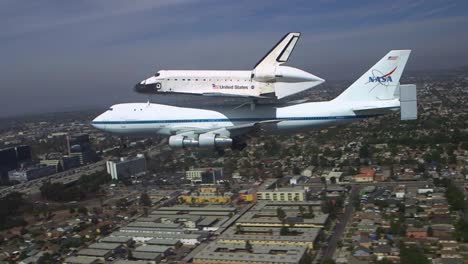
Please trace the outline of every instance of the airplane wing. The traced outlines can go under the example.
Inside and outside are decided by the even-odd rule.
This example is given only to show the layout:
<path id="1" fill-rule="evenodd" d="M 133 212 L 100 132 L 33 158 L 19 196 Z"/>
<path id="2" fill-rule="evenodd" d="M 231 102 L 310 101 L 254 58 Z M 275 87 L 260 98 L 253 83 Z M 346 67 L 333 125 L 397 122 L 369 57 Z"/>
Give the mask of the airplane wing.
<path id="1" fill-rule="evenodd" d="M 398 109 L 399 108 L 395 106 L 381 107 L 370 106 L 368 107 L 361 107 L 353 109 L 353 112 L 358 115 L 378 115 L 387 114 L 394 111 Z"/>
<path id="2" fill-rule="evenodd" d="M 262 130 L 262 128 L 266 128 L 267 126 L 275 124 L 281 121 L 279 120 L 267 120 L 251 123 L 222 128 L 201 129 L 197 128 L 189 127 L 178 128 L 177 130 L 172 131 L 174 135 L 183 135 L 187 136 L 194 135 L 198 135 L 208 133 L 212 133 L 230 137 L 234 137 L 252 135 L 256 133 L 260 133 Z"/>

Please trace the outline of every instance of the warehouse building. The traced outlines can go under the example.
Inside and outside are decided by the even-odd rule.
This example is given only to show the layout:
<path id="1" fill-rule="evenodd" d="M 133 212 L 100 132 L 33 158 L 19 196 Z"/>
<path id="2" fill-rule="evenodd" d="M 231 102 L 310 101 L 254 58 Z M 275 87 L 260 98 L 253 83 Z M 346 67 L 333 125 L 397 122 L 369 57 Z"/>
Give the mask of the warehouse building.
<path id="1" fill-rule="evenodd" d="M 246 243 L 224 243 L 214 242 L 207 245 L 203 250 L 196 254 L 193 260 L 193 264 L 241 264 L 245 263 L 268 264 L 296 264 L 301 262 L 301 260 L 305 258 L 307 250 L 306 246 L 274 245 L 251 245 L 251 248 L 246 249 Z"/>

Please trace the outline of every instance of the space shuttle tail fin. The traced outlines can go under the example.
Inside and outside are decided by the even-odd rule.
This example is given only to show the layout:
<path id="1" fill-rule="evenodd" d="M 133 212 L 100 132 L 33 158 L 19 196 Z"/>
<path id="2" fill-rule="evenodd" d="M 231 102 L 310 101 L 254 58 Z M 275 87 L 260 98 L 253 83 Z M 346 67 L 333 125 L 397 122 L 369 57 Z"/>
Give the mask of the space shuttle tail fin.
<path id="1" fill-rule="evenodd" d="M 287 62 L 296 44 L 300 37 L 301 33 L 297 32 L 290 32 L 283 37 L 255 66 L 254 69 L 266 67 L 273 67 L 281 64 Z"/>

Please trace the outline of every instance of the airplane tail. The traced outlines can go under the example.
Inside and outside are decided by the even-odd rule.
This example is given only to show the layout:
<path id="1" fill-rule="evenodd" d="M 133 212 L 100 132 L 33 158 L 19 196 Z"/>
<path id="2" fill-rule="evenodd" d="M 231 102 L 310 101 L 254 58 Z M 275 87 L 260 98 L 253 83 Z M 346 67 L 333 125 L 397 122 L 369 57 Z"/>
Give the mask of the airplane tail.
<path id="1" fill-rule="evenodd" d="M 370 101 L 395 99 L 395 92 L 399 87 L 399 81 L 409 57 L 411 50 L 392 50 L 343 92 L 338 97 L 333 100 L 336 101 Z"/>

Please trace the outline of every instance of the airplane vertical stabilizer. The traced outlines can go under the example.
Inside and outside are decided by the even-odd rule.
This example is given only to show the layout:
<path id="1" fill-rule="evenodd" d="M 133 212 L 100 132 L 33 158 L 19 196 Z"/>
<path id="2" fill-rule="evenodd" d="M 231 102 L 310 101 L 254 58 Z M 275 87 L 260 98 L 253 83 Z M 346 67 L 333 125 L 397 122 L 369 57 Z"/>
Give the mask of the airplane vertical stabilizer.
<path id="1" fill-rule="evenodd" d="M 395 91 L 398 88 L 400 79 L 410 54 L 411 50 L 392 50 L 378 62 L 334 100 L 337 101 L 362 101 L 385 100 L 393 99 Z"/>

